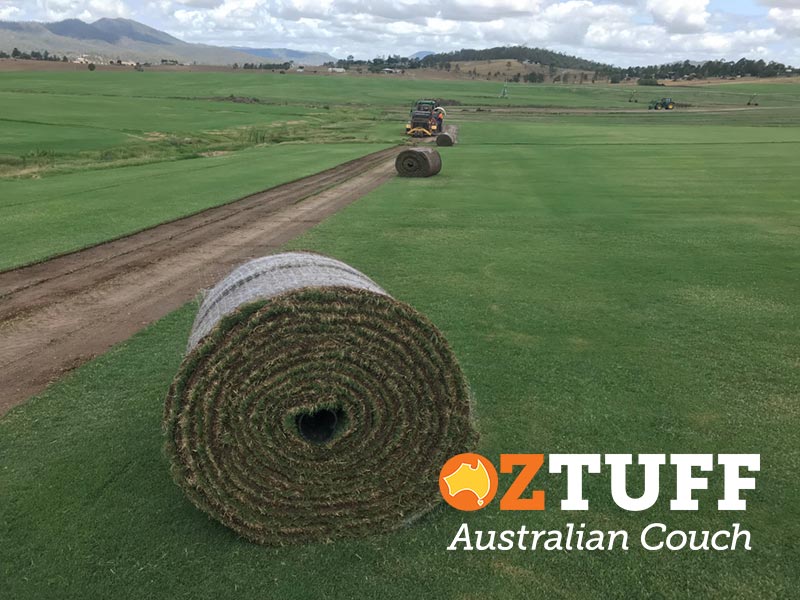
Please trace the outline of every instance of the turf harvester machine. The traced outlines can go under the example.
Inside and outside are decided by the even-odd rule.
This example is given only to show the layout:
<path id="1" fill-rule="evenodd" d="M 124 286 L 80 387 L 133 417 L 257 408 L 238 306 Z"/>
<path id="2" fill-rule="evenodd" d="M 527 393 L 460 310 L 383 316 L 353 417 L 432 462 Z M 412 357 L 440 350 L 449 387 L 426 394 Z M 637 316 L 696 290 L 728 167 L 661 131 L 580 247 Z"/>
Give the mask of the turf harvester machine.
<path id="1" fill-rule="evenodd" d="M 676 105 L 672 98 L 663 98 L 651 101 L 648 107 L 649 110 L 671 110 L 675 109 Z"/>
<path id="2" fill-rule="evenodd" d="M 410 112 L 410 117 L 405 129 L 405 133 L 413 137 L 428 137 L 435 136 L 443 131 L 443 121 L 446 114 L 445 109 L 437 105 L 436 100 L 421 99 L 416 102 Z"/>

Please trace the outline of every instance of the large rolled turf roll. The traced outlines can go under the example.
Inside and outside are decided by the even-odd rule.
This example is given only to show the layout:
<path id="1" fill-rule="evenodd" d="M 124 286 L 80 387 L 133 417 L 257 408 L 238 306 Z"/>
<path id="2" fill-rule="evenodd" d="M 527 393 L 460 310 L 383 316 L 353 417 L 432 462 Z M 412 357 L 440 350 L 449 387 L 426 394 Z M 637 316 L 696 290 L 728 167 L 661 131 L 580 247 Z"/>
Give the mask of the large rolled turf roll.
<path id="1" fill-rule="evenodd" d="M 414 521 L 439 502 L 438 473 L 447 458 L 475 447 L 477 436 L 472 420 L 469 388 L 451 349 L 435 326 L 412 307 L 396 300 L 359 271 L 331 258 L 309 253 L 288 253 L 256 259 L 238 268 L 211 290 L 203 301 L 193 327 L 185 357 L 169 391 L 165 405 L 166 448 L 174 478 L 194 505 L 249 540 L 269 545 L 317 541 L 389 531 Z"/>
<path id="2" fill-rule="evenodd" d="M 453 146 L 457 140 L 458 130 L 457 126 L 449 125 L 445 127 L 445 131 L 440 134 L 436 137 L 436 145 L 442 147 L 446 147 Z"/>
<path id="3" fill-rule="evenodd" d="M 403 177 L 427 177 L 435 175 L 440 172 L 442 165 L 441 157 L 435 149 L 424 147 L 413 147 L 402 151 L 398 155 L 395 162 L 395 166 L 398 174 Z"/>

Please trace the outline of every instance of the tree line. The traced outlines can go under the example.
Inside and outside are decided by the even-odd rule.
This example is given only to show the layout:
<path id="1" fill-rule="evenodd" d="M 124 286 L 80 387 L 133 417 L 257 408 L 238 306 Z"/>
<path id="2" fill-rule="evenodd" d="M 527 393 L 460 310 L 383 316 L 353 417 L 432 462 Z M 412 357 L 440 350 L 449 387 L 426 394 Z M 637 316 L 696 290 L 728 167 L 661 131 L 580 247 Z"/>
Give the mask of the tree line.
<path id="1" fill-rule="evenodd" d="M 15 46 L 10 54 L 4 51 L 0 51 L 0 58 L 10 58 L 26 60 L 34 60 L 58 62 L 68 62 L 68 58 L 66 55 L 62 56 L 55 54 L 50 54 L 48 50 L 40 51 L 22 52 L 17 48 Z"/>
<path id="2" fill-rule="evenodd" d="M 401 70 L 424 68 L 435 68 L 447 71 L 461 71 L 457 62 L 499 60 L 512 60 L 549 66 L 551 80 L 558 78 L 556 69 L 571 69 L 591 72 L 593 76 L 577 77 L 582 81 L 589 78 L 593 81 L 600 79 L 618 82 L 624 79 L 641 79 L 649 82 L 661 79 L 727 78 L 742 76 L 766 78 L 793 74 L 797 71 L 792 67 L 779 62 L 742 58 L 737 61 L 715 60 L 700 62 L 685 61 L 666 64 L 623 68 L 541 48 L 530 48 L 526 46 L 506 46 L 484 49 L 463 49 L 452 52 L 432 54 L 420 59 L 393 55 L 366 60 L 355 60 L 352 56 L 325 64 L 325 66 L 349 69 L 354 68 L 361 71 L 378 72 L 386 68 Z M 526 75 L 520 75 L 520 79 L 532 83 L 544 82 L 544 75 L 530 73 Z"/>
<path id="3" fill-rule="evenodd" d="M 525 46 L 507 46 L 484 49 L 466 49 L 445 53 L 431 54 L 421 59 L 391 55 L 387 57 L 376 57 L 370 60 L 357 60 L 351 55 L 344 59 L 328 62 L 324 66 L 372 72 L 379 72 L 387 68 L 402 71 L 421 68 L 435 68 L 443 70 L 460 72 L 459 62 L 467 61 L 512 60 L 548 66 L 551 81 L 563 81 L 555 69 L 568 69 L 588 71 L 594 73 L 590 80 L 607 79 L 612 83 L 618 83 L 625 79 L 635 79 L 645 84 L 655 85 L 659 79 L 699 79 L 745 77 L 770 78 L 796 74 L 794 67 L 778 62 L 742 58 L 737 61 L 716 60 L 701 62 L 686 61 L 657 65 L 622 68 L 540 48 L 529 48 Z M 24 52 L 15 47 L 10 54 L 0 50 L 0 58 L 68 62 L 68 57 L 50 54 L 47 50 Z M 263 70 L 287 70 L 291 68 L 291 62 L 278 63 L 244 63 L 240 68 Z M 541 73 L 528 73 L 511 80 L 533 83 L 542 83 L 545 79 Z M 588 79 L 589 75 L 575 76 L 580 84 Z"/>
<path id="4" fill-rule="evenodd" d="M 529 48 L 525 46 L 506 46 L 479 50 L 467 49 L 446 53 L 432 54 L 421 60 L 421 66 L 436 67 L 458 61 L 513 60 L 536 63 L 555 68 L 591 71 L 595 73 L 595 78 L 622 79 L 643 79 L 647 80 L 692 78 L 759 77 L 763 78 L 784 76 L 795 73 L 794 67 L 778 62 L 742 58 L 737 61 L 715 60 L 700 62 L 684 61 L 660 65 L 640 66 L 622 68 L 540 48 Z"/>
<path id="5" fill-rule="evenodd" d="M 324 63 L 323 66 L 328 67 L 342 68 L 347 70 L 352 69 L 359 71 L 379 72 L 387 68 L 398 70 L 403 70 L 416 69 L 422 66 L 420 59 L 416 58 L 403 57 L 399 55 L 391 55 L 387 57 L 376 57 L 368 60 L 356 59 L 350 54 L 346 59 L 341 59 Z"/>
<path id="6" fill-rule="evenodd" d="M 740 77 L 752 77 L 767 78 L 784 76 L 794 74 L 794 69 L 789 65 L 774 61 L 766 62 L 762 59 L 756 60 L 742 58 L 737 61 L 716 60 L 699 63 L 688 61 L 642 67 L 632 67 L 625 69 L 615 69 L 607 75 L 625 78 L 650 80 L 667 79 L 700 79 Z"/>
<path id="7" fill-rule="evenodd" d="M 461 61 L 510 60 L 525 61 L 552 66 L 556 68 L 595 71 L 611 70 L 614 66 L 541 48 L 529 48 L 525 46 L 505 46 L 485 49 L 462 49 L 454 52 L 431 54 L 421 60 L 422 66 L 434 67 L 441 63 Z"/>
<path id="8" fill-rule="evenodd" d="M 398 70 L 408 70 L 422 68 L 434 68 L 439 70 L 461 72 L 457 62 L 462 61 L 495 60 L 504 59 L 522 62 L 526 61 L 549 65 L 553 68 L 568 68 L 595 71 L 599 69 L 610 70 L 611 66 L 551 51 L 521 47 L 502 47 L 483 50 L 462 50 L 455 52 L 429 55 L 423 58 L 412 58 L 396 55 L 382 56 L 367 60 L 356 59 L 351 55 L 344 59 L 327 62 L 323 66 L 374 72 L 378 72 L 388 68 Z M 537 75 L 530 80 L 538 79 Z M 524 49 L 524 53 L 517 52 Z"/>
<path id="9" fill-rule="evenodd" d="M 242 69 L 255 70 L 287 70 L 291 68 L 292 62 L 285 62 L 283 63 L 244 63 L 241 67 Z M 234 68 L 238 68 L 238 64 L 234 64 Z"/>

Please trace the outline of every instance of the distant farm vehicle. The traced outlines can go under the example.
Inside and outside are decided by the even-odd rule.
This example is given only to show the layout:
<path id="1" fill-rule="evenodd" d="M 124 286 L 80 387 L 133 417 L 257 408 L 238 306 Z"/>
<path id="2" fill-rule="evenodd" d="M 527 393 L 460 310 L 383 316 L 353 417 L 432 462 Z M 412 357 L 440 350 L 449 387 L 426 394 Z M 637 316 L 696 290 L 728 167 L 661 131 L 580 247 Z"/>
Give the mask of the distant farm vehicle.
<path id="1" fill-rule="evenodd" d="M 672 110 L 676 107 L 676 103 L 674 102 L 672 98 L 662 98 L 660 99 L 651 101 L 648 107 L 649 110 Z"/>
<path id="2" fill-rule="evenodd" d="M 416 101 L 410 113 L 410 117 L 405 129 L 406 134 L 415 137 L 429 137 L 437 135 L 443 131 L 443 122 L 446 112 L 435 100 L 423 99 Z"/>

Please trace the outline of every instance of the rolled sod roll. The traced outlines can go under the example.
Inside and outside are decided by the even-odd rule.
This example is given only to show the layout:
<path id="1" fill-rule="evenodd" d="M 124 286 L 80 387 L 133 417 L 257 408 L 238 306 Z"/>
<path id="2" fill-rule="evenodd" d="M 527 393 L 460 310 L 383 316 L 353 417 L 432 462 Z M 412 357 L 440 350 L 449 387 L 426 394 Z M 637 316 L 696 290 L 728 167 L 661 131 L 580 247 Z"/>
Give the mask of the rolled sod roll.
<path id="1" fill-rule="evenodd" d="M 452 146 L 457 142 L 458 128 L 452 125 L 447 125 L 444 132 L 443 132 L 436 137 L 436 145 L 442 147 L 447 147 Z"/>
<path id="2" fill-rule="evenodd" d="M 441 157 L 435 149 L 424 147 L 414 147 L 401 151 L 398 155 L 395 162 L 395 166 L 398 174 L 403 177 L 428 177 L 438 174 L 441 170 L 442 164 Z"/>
<path id="3" fill-rule="evenodd" d="M 187 353 L 170 388 L 165 405 L 166 450 L 174 479 L 196 507 L 251 541 L 272 545 L 317 541 L 389 531 L 413 522 L 439 502 L 438 473 L 447 458 L 474 448 L 477 440 L 468 385 L 449 345 L 435 326 L 415 309 L 394 299 L 360 272 L 339 261 L 312 253 L 288 253 L 256 259 L 238 268 L 212 289 L 201 304 L 190 336 Z"/>

